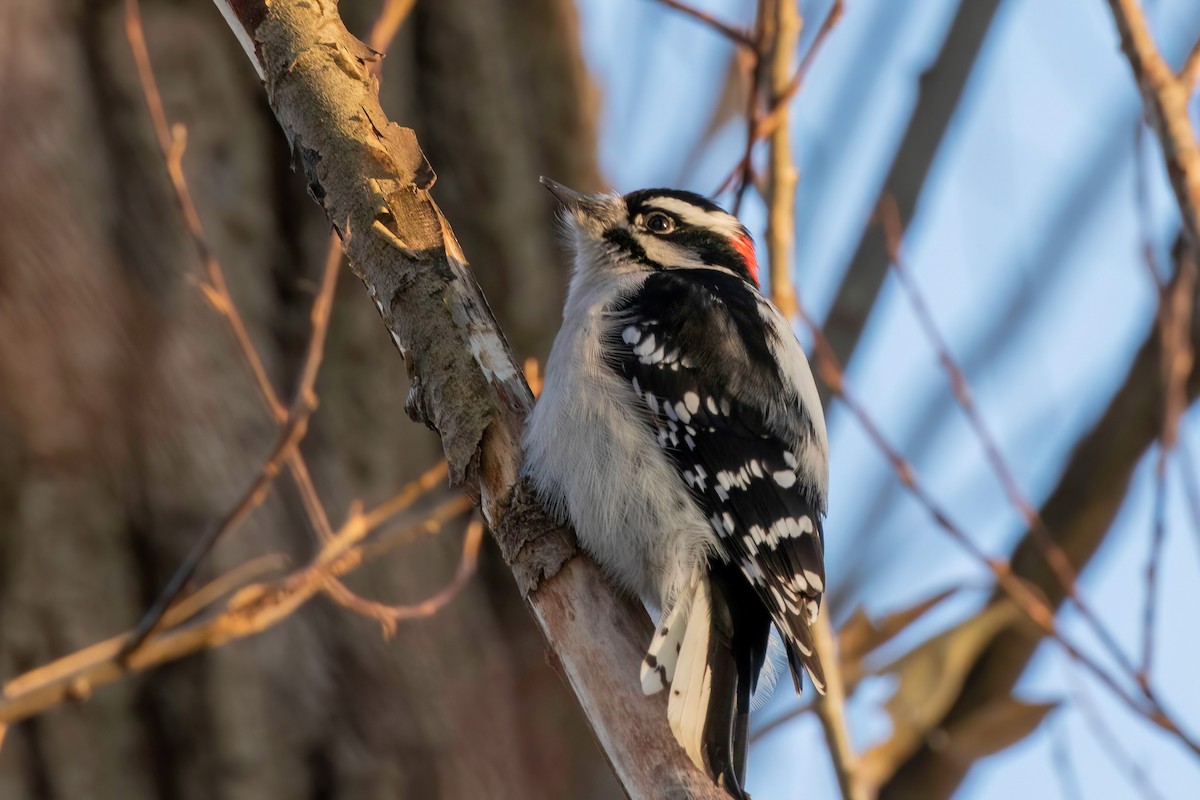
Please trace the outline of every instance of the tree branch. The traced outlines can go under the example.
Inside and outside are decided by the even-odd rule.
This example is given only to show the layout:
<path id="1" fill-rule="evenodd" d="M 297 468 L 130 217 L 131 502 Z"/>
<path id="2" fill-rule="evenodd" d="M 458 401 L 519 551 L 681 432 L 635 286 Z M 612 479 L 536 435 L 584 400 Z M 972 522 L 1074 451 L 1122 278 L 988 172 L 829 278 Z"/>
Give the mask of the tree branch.
<path id="1" fill-rule="evenodd" d="M 815 646 L 823 665 L 833 665 L 826 670 L 826 694 L 814 697 L 813 706 L 824 731 L 842 796 L 846 800 L 865 800 L 868 796 L 861 774 L 858 755 L 853 747 L 847 722 L 845 704 L 846 699 L 839 653 L 832 631 L 828 612 L 819 616 L 812 628 Z"/>
<path id="2" fill-rule="evenodd" d="M 1153 41 L 1141 5 L 1135 0 L 1108 0 L 1124 50 L 1143 99 L 1147 116 L 1161 143 L 1169 179 L 1181 212 L 1186 237 L 1194 252 L 1200 252 L 1200 145 L 1187 110 L 1192 88 L 1185 80 L 1173 74 Z"/>
<path id="3" fill-rule="evenodd" d="M 1128 487 L 1134 466 L 1162 430 L 1156 423 L 1163 411 L 1161 369 L 1162 343 L 1156 331 L 1150 331 L 1124 383 L 1093 430 L 1079 443 L 1056 489 L 1040 514 L 1052 530 L 1059 531 L 1060 541 L 1077 571 L 1090 560 L 1110 527 Z M 1162 145 L 1168 176 L 1180 209 L 1183 225 L 1182 238 L 1192 247 L 1180 246 L 1181 259 L 1194 258 L 1200 248 L 1200 147 L 1188 114 L 1190 66 L 1185 66 L 1183 77 L 1173 75 L 1153 42 L 1142 10 L 1136 0 L 1108 0 L 1128 61 L 1143 97 L 1147 116 Z M 1009 694 L 1041 640 L 1006 631 L 981 654 L 960 697 L 943 721 L 946 725 L 967 716 L 997 696 Z M 950 796 L 972 765 L 947 759 L 925 746 L 904 765 L 880 795 L 886 798 Z M 1038 556 L 1030 533 L 1018 545 L 1012 560 L 1013 570 L 1041 589 L 1056 608 L 1066 596 Z M 1186 381 L 1188 403 L 1200 396 L 1200 382 L 1193 371 Z M 1188 329 L 1192 351 L 1200 344 L 1200 329 L 1194 316 Z M 1181 260 L 1180 274 L 1191 274 Z M 1142 691 L 1154 700 L 1147 684 Z"/>
<path id="4" fill-rule="evenodd" d="M 446 523 L 470 511 L 471 502 L 460 494 L 445 501 L 426 516 L 377 541 L 363 542 L 365 535 L 401 508 L 394 501 L 386 504 L 392 511 L 385 515 L 380 507 L 367 516 L 355 513 L 305 566 L 273 582 L 249 584 L 236 589 L 222 610 L 191 621 L 201 600 L 238 586 L 234 578 L 246 576 L 242 567 L 222 576 L 166 612 L 163 622 L 174 627 L 148 636 L 135 650 L 129 647 L 136 630 L 79 650 L 8 681 L 0 694 L 0 725 L 16 722 L 67 700 L 85 698 L 99 686 L 205 649 L 262 632 L 285 619 L 342 575 L 382 552 L 424 536 L 440 532 Z M 454 597 L 475 568 L 479 531 L 469 532 L 464 542 L 462 561 L 453 579 L 438 593 L 417 604 L 392 608 L 394 619 L 414 619 L 432 615 Z"/>
<path id="5" fill-rule="evenodd" d="M 1078 442 L 1056 487 L 1040 510 L 1040 517 L 1055 535 L 1077 573 L 1083 570 L 1102 543 L 1126 495 L 1136 465 L 1159 434 L 1158 418 L 1162 411 L 1160 369 L 1161 339 L 1156 328 L 1150 329 L 1126 377 L 1093 429 Z M 1002 631 L 979 655 L 966 680 L 963 691 L 937 727 L 945 728 L 967 718 L 999 697 L 1008 696 L 1043 639 L 1030 633 L 1029 629 Z M 953 759 L 926 744 L 901 766 L 879 795 L 887 800 L 950 797 L 973 764 Z M 1052 569 L 1048 566 L 1032 532 L 1027 532 L 1015 549 L 1010 561 L 1012 573 L 1038 590 L 1052 608 L 1057 608 L 1068 597 Z M 1193 403 L 1200 395 L 1200 377 L 1194 372 L 1187 381 L 1187 399 Z M 1193 317 L 1189 333 L 1193 348 L 1200 345 L 1200 318 Z M 991 603 L 1005 602 L 998 594 Z"/>
<path id="6" fill-rule="evenodd" d="M 364 283 L 413 378 L 405 410 L 440 434 L 452 482 L 476 498 L 514 575 L 619 779 L 632 797 L 722 797 L 722 793 L 689 762 L 666 727 L 665 698 L 643 698 L 635 669 L 650 635 L 649 622 L 635 601 L 617 595 L 589 560 L 577 556 L 571 534 L 550 520 L 518 479 L 522 427 L 533 400 L 451 230 L 429 193 L 435 177 L 411 130 L 397 126 L 384 115 L 367 65 L 378 56 L 346 31 L 332 4 L 255 0 L 215 0 L 263 76 L 271 106 L 307 178 L 311 196 L 321 204 L 342 239 L 352 268 Z"/>
<path id="7" fill-rule="evenodd" d="M 999 0 L 963 0 L 934 62 L 920 77 L 918 101 L 880 192 L 892 194 L 896 199 L 903 224 L 906 228 L 915 214 L 924 182 L 957 106 L 999 4 Z M 882 232 L 868 222 L 823 328 L 835 354 L 842 363 L 849 363 L 888 270 L 889 260 Z M 823 400 L 828 398 L 827 390 L 822 391 Z"/>
<path id="8" fill-rule="evenodd" d="M 727 23 L 723 22 L 710 14 L 678 0 L 658 0 L 661 4 L 680 12 L 706 25 L 739 47 L 754 49 L 756 44 L 752 36 Z"/>
<path id="9" fill-rule="evenodd" d="M 772 299 L 786 318 L 792 319 L 801 311 L 792 277 L 793 256 L 795 249 L 795 198 L 797 175 L 785 110 L 780 116 L 768 142 L 767 239 Z M 813 625 L 814 642 L 826 676 L 826 693 L 814 700 L 815 709 L 824 729 L 842 797 L 846 800 L 866 800 L 867 795 L 851 740 L 846 717 L 842 668 L 829 619 L 830 612 L 827 607 Z M 761 0 L 758 17 L 764 33 L 761 42 L 766 54 L 771 108 L 785 107 L 791 92 L 792 62 L 798 48 L 802 21 L 793 0 Z M 752 144 L 755 134 L 755 117 L 751 114 L 749 134 Z M 836 5 L 829 17 L 835 21 L 840 10 Z M 802 64 L 796 74 L 801 80 L 806 67 Z M 833 26 L 828 20 L 822 32 Z M 815 49 L 823 37 L 819 34 Z"/>
<path id="10" fill-rule="evenodd" d="M 793 279 L 793 257 L 795 250 L 795 221 L 797 173 L 791 149 L 789 125 L 784 111 L 770 136 L 768 150 L 767 197 L 768 220 L 767 229 L 767 246 L 772 300 L 787 319 L 793 319 L 797 311 L 797 297 Z M 767 79 L 770 87 L 770 103 L 772 107 L 786 106 L 785 98 L 792 70 L 792 60 L 798 46 L 802 23 L 796 5 L 790 0 L 769 0 L 763 3 L 760 16 L 771 33 L 768 51 Z M 755 134 L 752 117 L 750 134 L 752 141 Z"/>

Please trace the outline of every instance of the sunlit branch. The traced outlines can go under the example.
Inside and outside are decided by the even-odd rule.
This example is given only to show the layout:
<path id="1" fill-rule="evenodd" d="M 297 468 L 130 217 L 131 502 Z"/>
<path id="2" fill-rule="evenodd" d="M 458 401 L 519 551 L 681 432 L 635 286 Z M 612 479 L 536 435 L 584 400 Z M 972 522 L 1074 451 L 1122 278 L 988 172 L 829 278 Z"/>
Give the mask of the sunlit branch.
<path id="1" fill-rule="evenodd" d="M 812 64 L 829 34 L 840 20 L 844 11 L 843 0 L 835 1 L 808 49 L 805 53 L 791 78 L 772 100 L 772 106 L 758 122 L 755 129 L 755 135 L 759 140 L 773 135 L 776 129 L 786 118 L 791 100 L 797 95 Z"/>
<path id="2" fill-rule="evenodd" d="M 218 647 L 230 641 L 261 632 L 288 617 L 314 595 L 324 590 L 332 578 L 353 570 L 370 559 L 417 538 L 438 533 L 446 523 L 468 512 L 473 507 L 469 499 L 461 495 L 451 498 L 422 519 L 410 524 L 398 533 L 372 544 L 361 541 L 368 532 L 362 525 L 345 525 L 326 543 L 309 564 L 274 582 L 246 585 L 236 591 L 220 611 L 197 620 L 152 633 L 138 648 L 130 651 L 127 645 L 134 631 L 91 646 L 8 681 L 0 694 L 0 725 L 16 722 L 64 701 L 84 699 L 98 686 L 204 649 Z M 464 543 L 463 563 L 450 583 L 431 598 L 408 607 L 410 618 L 428 615 L 451 599 L 474 567 L 478 546 L 479 532 L 469 533 Z M 206 587 L 199 592 L 209 597 L 216 593 Z M 180 615 L 172 609 L 165 622 Z M 222 588 L 229 589 L 227 578 L 222 576 Z M 398 617 L 403 607 L 397 607 L 391 612 Z"/>
<path id="3" fill-rule="evenodd" d="M 656 0 L 661 4 L 678 11 L 706 25 L 735 44 L 750 49 L 756 49 L 756 43 L 750 35 L 718 19 L 710 14 L 678 0 Z"/>
<path id="4" fill-rule="evenodd" d="M 417 0 L 387 0 L 382 9 L 368 36 L 367 43 L 371 48 L 380 53 L 386 53 L 390 48 L 400 28 L 409 16 Z M 382 68 L 382 60 L 372 63 L 372 70 L 378 75 Z"/>
<path id="5" fill-rule="evenodd" d="M 822 725 L 830 752 L 842 797 L 846 800 L 866 800 L 868 794 L 861 776 L 858 757 L 851 741 L 845 706 L 846 698 L 843 683 L 838 650 L 829 619 L 829 611 L 819 615 L 812 627 L 814 641 L 817 653 L 826 669 L 826 693 L 813 699 L 813 707 Z"/>
<path id="6" fill-rule="evenodd" d="M 259 394 L 274 419 L 282 423 L 279 444 L 231 512 L 195 545 L 126 643 L 126 654 L 139 645 L 160 622 L 164 611 L 177 600 L 212 547 L 231 530 L 237 527 L 263 500 L 282 463 L 289 469 L 308 518 L 320 543 L 327 543 L 333 535 L 326 510 L 318 495 L 298 446 L 307 429 L 307 420 L 316 407 L 315 384 L 321 364 L 342 255 L 340 239 L 332 233 L 319 289 L 310 313 L 311 331 L 293 400 L 286 411 L 265 372 L 262 361 L 249 336 L 226 283 L 222 267 L 209 246 L 182 168 L 186 130 L 180 125 L 169 127 L 145 42 L 138 0 L 125 0 L 125 30 L 138 70 L 139 80 L 167 166 L 170 181 L 186 225 L 204 265 L 208 281 L 203 287 L 207 299 L 228 323 L 242 355 L 254 375 Z M 373 41 L 386 50 L 412 6 L 389 0 L 373 30 Z M 333 579 L 327 589 L 344 606 L 359 599 Z"/>
<path id="7" fill-rule="evenodd" d="M 766 176 L 767 221 L 766 238 L 770 275 L 770 288 L 773 301 L 787 320 L 796 316 L 797 297 L 793 276 L 793 258 L 795 251 L 796 188 L 798 177 L 791 146 L 789 126 L 785 115 L 770 136 L 768 150 L 768 170 Z M 798 45 L 802 22 L 795 4 L 789 0 L 764 0 L 760 8 L 760 18 L 770 15 L 771 45 L 766 79 L 770 82 L 770 100 L 775 105 L 787 86 L 793 57 Z M 748 134 L 752 142 L 755 132 L 752 127 Z"/>
<path id="8" fill-rule="evenodd" d="M 446 456 L 451 483 L 462 487 L 480 507 L 505 560 L 620 781 L 632 797 L 655 797 L 673 794 L 716 798 L 721 791 L 689 761 L 670 733 L 661 700 L 646 700 L 620 666 L 640 660 L 650 633 L 649 621 L 631 600 L 617 595 L 592 562 L 578 556 L 572 535 L 547 516 L 520 477 L 521 435 L 533 399 L 449 224 L 429 193 L 435 177 L 413 131 L 391 122 L 379 105 L 378 86 L 368 67 L 378 55 L 347 32 L 334 4 L 289 0 L 214 0 L 239 41 L 255 43 L 246 52 L 263 78 L 271 109 L 289 142 L 316 157 L 300 160 L 312 193 L 340 235 L 350 263 L 407 363 L 413 386 L 405 406 L 408 415 L 438 432 Z"/>
<path id="9" fill-rule="evenodd" d="M 798 310 L 798 302 L 792 276 L 795 241 L 795 198 L 797 175 L 786 116 L 770 136 L 768 147 L 767 200 L 768 224 L 766 233 L 772 299 L 787 319 L 793 318 Z M 814 699 L 814 707 L 823 727 L 843 800 L 866 800 L 867 794 L 849 732 L 845 704 L 846 700 L 839 655 L 829 618 L 831 612 L 827 607 L 812 625 L 812 632 L 817 654 L 825 670 L 825 694 Z M 771 103 L 777 105 L 787 88 L 802 25 L 797 6 L 790 0 L 761 0 L 759 8 L 760 47 L 770 55 L 765 65 L 760 57 L 756 63 L 765 67 L 765 74 L 757 76 L 756 84 L 767 80 Z M 748 124 L 747 160 L 756 134 L 756 98 L 752 103 Z"/>
<path id="10" fill-rule="evenodd" d="M 902 222 L 894 198 L 888 193 L 881 197 L 877 210 L 883 228 L 890 260 L 922 328 L 947 376 L 955 399 L 963 410 L 991 468 L 999 480 L 1009 502 L 1019 513 L 1061 586 L 1111 654 L 1134 679 L 1139 672 L 1111 633 L 1079 592 L 1078 578 L 1068 556 L 1019 486 L 1014 473 L 1002 455 L 998 442 L 974 401 L 973 393 L 963 372 L 951 354 L 947 343 L 933 319 L 932 314 L 901 253 L 903 234 Z"/>
<path id="11" fill-rule="evenodd" d="M 1192 88 L 1186 81 L 1192 78 L 1196 55 L 1189 56 L 1184 79 L 1173 74 L 1153 41 L 1142 7 L 1137 0 L 1108 0 L 1129 64 L 1142 95 L 1148 120 L 1155 130 L 1161 144 L 1168 177 L 1180 208 L 1186 237 L 1195 252 L 1200 252 L 1200 145 L 1189 114 L 1189 100 Z"/>
<path id="12" fill-rule="evenodd" d="M 1150 693 L 1144 690 L 1145 702 L 1141 702 L 1121 685 L 1104 667 L 1084 653 L 1061 633 L 1054 622 L 1055 612 L 1035 590 L 1013 572 L 1008 562 L 990 557 L 954 523 L 919 480 L 916 471 L 891 445 L 859 402 L 846 391 L 842 366 L 832 351 L 832 347 L 801 305 L 797 314 L 813 338 L 818 370 L 831 392 L 840 397 L 874 445 L 889 463 L 901 483 L 926 510 L 941 529 L 976 561 L 991 572 L 1001 590 L 1029 620 L 1047 636 L 1056 641 L 1071 658 L 1082 665 L 1133 711 L 1173 736 L 1195 754 L 1200 755 L 1200 744 L 1180 728 Z"/>
<path id="13" fill-rule="evenodd" d="M 1195 44 L 1187 57 L 1179 74 L 1178 79 L 1185 90 L 1190 93 L 1195 91 L 1198 84 L 1200 84 L 1200 39 Z"/>

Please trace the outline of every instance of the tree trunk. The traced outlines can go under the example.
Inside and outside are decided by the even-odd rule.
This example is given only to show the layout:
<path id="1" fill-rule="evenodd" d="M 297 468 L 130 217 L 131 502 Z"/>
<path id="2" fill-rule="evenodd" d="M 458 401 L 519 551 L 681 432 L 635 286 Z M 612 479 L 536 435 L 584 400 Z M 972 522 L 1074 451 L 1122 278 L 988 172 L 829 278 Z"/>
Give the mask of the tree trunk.
<path id="1" fill-rule="evenodd" d="M 0 9 L 0 429 L 0 680 L 131 626 L 194 541 L 245 489 L 277 435 L 222 320 L 197 288 L 198 260 L 175 209 L 126 44 L 117 0 L 11 0 Z M 7 798 L 611 797 L 616 786 L 572 698 L 545 662 L 544 649 L 504 565 L 491 556 L 461 596 L 431 620 L 408 623 L 386 641 L 373 624 L 318 601 L 272 631 L 105 689 L 90 699 L 14 726 L 0 751 L 0 795 Z M 598 187 L 590 86 L 583 69 L 572 2 L 535 0 L 513 15 L 503 0 L 444 0 L 418 4 L 384 65 L 385 102 L 395 118 L 415 127 L 440 178 L 434 193 L 447 212 L 518 355 L 544 355 L 555 327 L 564 279 L 549 224 L 553 210 L 535 179 L 542 172 L 583 187 Z M 169 118 L 187 126 L 186 170 L 214 250 L 277 390 L 288 396 L 308 334 L 308 311 L 328 236 L 326 223 L 294 172 L 257 80 L 210 2 L 145 2 L 146 34 Z M 303 450 L 335 524 L 355 498 L 379 502 L 438 458 L 437 441 L 403 415 L 406 377 L 373 307 L 347 270 L 335 305 L 315 418 Z M 461 534 L 452 530 L 371 566 L 352 583 L 363 593 L 396 602 L 421 598 L 447 581 L 457 565 Z M 299 561 L 313 539 L 285 476 L 268 504 L 209 560 L 208 576 L 260 553 L 284 552 Z M 364 34 L 378 8 L 345 2 L 344 15 Z"/>

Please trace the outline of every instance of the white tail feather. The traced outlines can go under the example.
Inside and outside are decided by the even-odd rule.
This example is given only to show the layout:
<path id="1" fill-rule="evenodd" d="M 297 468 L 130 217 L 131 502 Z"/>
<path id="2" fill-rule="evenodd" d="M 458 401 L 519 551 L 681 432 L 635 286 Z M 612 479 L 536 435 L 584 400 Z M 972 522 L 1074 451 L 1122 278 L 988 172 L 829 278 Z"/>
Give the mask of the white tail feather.
<path id="1" fill-rule="evenodd" d="M 708 580 L 700 580 L 696 586 L 690 602 L 690 608 L 668 704 L 668 718 L 676 738 L 697 766 L 704 770 L 702 744 L 711 688 L 711 669 L 707 662 L 710 643 L 711 625 L 711 600 Z"/>
<path id="2" fill-rule="evenodd" d="M 763 666 L 757 680 L 757 687 L 751 697 L 750 709 L 752 713 L 760 710 L 767 705 L 777 684 L 779 676 L 787 671 L 787 655 L 783 640 L 777 630 L 772 626 L 769 637 L 767 651 Z"/>
<path id="3" fill-rule="evenodd" d="M 658 628 L 642 663 L 640 676 L 643 690 L 646 695 L 652 695 L 670 685 L 673 681 L 682 643 L 687 627 L 687 619 L 691 604 L 691 596 L 680 597 L 664 621 Z"/>

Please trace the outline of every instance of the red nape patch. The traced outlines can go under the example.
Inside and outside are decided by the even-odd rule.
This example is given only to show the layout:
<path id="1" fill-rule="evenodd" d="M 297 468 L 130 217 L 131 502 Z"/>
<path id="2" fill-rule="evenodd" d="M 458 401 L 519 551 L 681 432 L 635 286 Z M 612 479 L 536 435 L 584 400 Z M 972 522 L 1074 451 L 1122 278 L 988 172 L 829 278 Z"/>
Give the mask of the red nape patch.
<path id="1" fill-rule="evenodd" d="M 755 284 L 759 285 L 758 266 L 753 241 L 747 232 L 733 238 L 732 243 L 735 249 L 743 261 Z"/>

